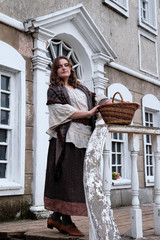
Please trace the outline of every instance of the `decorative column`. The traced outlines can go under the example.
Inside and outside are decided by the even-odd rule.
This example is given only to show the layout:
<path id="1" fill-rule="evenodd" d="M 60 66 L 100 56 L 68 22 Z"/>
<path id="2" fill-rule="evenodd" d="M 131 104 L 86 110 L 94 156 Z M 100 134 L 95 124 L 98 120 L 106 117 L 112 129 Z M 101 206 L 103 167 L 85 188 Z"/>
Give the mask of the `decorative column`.
<path id="1" fill-rule="evenodd" d="M 154 155 L 155 161 L 155 166 L 154 183 L 155 198 L 154 203 L 155 201 L 154 210 L 154 225 L 155 235 L 160 235 L 160 135 L 152 135 L 152 143 Z"/>
<path id="2" fill-rule="evenodd" d="M 138 175 L 137 160 L 139 148 L 139 136 L 138 134 L 130 133 L 128 135 L 129 146 L 129 150 L 131 153 L 131 180 L 132 198 L 132 207 L 130 211 L 131 227 L 131 232 L 127 234 L 134 238 L 141 238 L 143 237 L 142 224 L 142 211 L 139 206 L 140 205 L 139 198 L 139 180 Z"/>
<path id="3" fill-rule="evenodd" d="M 34 122 L 33 145 L 33 176 L 34 176 L 32 185 L 33 195 L 33 205 L 31 208 L 31 210 L 36 212 L 36 214 L 44 210 L 44 200 L 43 202 L 44 195 L 44 191 L 45 175 L 47 158 L 48 144 L 48 137 L 46 133 L 48 126 L 48 110 L 46 105 L 47 95 L 47 91 L 49 83 L 49 73 L 47 70 L 48 65 L 50 61 L 46 54 L 47 52 L 46 48 L 46 44 L 48 39 L 54 36 L 54 34 L 43 28 L 35 27 L 31 25 L 29 29 L 33 36 L 34 40 L 34 54 L 32 58 L 33 74 L 33 84 L 34 90 L 33 88 L 34 100 Z"/>
<path id="4" fill-rule="evenodd" d="M 97 53 L 97 54 L 92 55 L 92 58 L 94 66 L 94 70 L 93 81 L 96 95 L 97 94 L 104 94 L 104 93 L 106 89 L 106 85 L 109 79 L 104 77 L 105 72 L 104 71 L 104 65 L 108 62 L 110 62 L 110 60 L 108 56 L 101 53 Z"/>

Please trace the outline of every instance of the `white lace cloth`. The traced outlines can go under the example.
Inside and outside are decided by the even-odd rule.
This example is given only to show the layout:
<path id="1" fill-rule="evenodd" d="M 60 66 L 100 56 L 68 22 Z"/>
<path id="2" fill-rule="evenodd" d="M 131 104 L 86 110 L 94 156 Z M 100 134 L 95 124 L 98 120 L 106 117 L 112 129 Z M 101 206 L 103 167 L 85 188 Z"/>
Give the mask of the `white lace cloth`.
<path id="1" fill-rule="evenodd" d="M 47 132 L 50 136 L 50 138 L 54 137 L 57 138 L 57 134 L 55 130 L 56 127 L 61 124 L 71 121 L 70 116 L 76 112 L 78 110 L 88 110 L 87 101 L 87 99 L 85 93 L 77 88 L 73 90 L 68 88 L 67 89 L 71 103 L 71 105 L 67 104 L 61 105 L 63 104 L 54 104 L 48 105 L 49 113 L 49 128 Z M 71 123 L 66 136 L 66 142 L 71 142 L 78 148 L 86 148 L 91 135 L 91 127 L 87 125 L 81 124 L 82 123 L 71 122 Z M 103 95 L 99 95 L 96 99 L 98 103 L 102 98 L 106 98 L 107 97 Z"/>

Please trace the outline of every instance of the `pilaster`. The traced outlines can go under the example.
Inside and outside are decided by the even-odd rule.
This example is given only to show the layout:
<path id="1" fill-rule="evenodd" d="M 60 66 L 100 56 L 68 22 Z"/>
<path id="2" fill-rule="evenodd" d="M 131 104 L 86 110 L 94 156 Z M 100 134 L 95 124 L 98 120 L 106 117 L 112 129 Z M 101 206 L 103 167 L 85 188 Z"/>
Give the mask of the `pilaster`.
<path id="1" fill-rule="evenodd" d="M 92 58 L 94 66 L 94 70 L 93 81 L 96 95 L 97 94 L 104 94 L 104 93 L 106 89 L 106 85 L 109 79 L 105 77 L 104 66 L 107 62 L 110 62 L 110 57 L 109 59 L 108 55 L 105 55 L 101 53 L 97 53 L 93 55 L 92 54 Z"/>
<path id="2" fill-rule="evenodd" d="M 48 39 L 54 36 L 54 34 L 50 32 L 43 28 L 36 28 L 33 33 L 34 43 L 34 47 L 33 49 L 34 53 L 32 58 L 33 76 L 34 109 L 34 121 L 33 144 L 33 174 L 34 176 L 32 185 L 33 191 L 33 203 L 32 210 L 39 211 L 40 206 L 43 208 L 44 203 L 43 202 L 44 189 L 45 177 L 45 172 L 47 159 L 48 143 L 48 137 L 46 133 L 48 126 L 48 110 L 46 105 L 47 97 L 47 91 L 49 83 L 49 73 L 47 69 L 51 59 L 47 57 L 47 53 L 46 46 Z"/>

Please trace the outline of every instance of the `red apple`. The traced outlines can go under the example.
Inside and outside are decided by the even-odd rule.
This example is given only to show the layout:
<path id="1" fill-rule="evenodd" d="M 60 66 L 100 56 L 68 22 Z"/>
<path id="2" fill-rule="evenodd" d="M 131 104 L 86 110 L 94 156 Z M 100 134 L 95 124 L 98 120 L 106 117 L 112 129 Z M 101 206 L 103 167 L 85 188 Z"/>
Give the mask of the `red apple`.
<path id="1" fill-rule="evenodd" d="M 111 104 L 113 102 L 109 101 L 104 104 Z"/>

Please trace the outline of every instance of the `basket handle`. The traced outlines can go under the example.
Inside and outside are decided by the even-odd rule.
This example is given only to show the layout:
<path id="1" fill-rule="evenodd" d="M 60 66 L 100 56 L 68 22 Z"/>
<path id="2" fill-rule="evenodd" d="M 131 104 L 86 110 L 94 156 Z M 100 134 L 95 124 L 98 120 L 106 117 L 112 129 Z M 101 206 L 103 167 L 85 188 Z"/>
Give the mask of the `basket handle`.
<path id="1" fill-rule="evenodd" d="M 122 104 L 124 102 L 123 99 L 123 98 L 120 92 L 116 92 L 113 96 L 112 101 L 113 104 L 114 102 L 115 97 L 118 93 L 120 97 L 121 99 Z"/>

